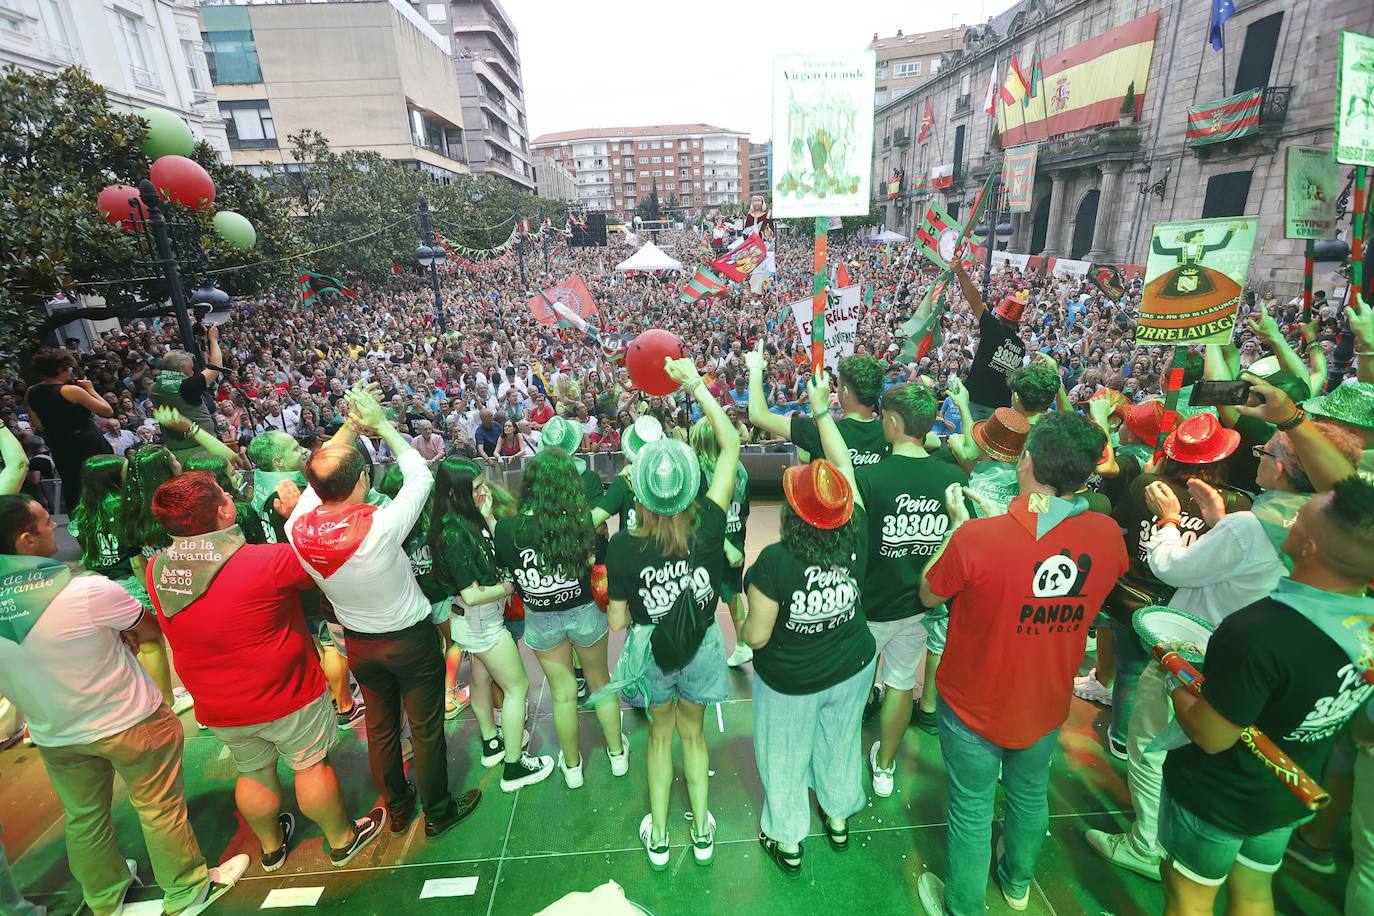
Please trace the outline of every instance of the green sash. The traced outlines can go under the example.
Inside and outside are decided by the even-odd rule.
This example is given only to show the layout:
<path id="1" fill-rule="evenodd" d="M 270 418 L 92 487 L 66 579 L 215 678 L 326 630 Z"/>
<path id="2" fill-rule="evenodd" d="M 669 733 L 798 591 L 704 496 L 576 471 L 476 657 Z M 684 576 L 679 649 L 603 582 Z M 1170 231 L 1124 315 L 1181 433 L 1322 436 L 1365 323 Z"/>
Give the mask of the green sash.
<path id="1" fill-rule="evenodd" d="M 1293 565 L 1292 559 L 1282 551 L 1281 546 L 1300 509 L 1311 499 L 1314 494 L 1304 494 L 1275 490 L 1267 490 L 1260 493 L 1250 509 L 1260 523 L 1263 530 L 1287 570 L 1291 572 Z"/>
<path id="2" fill-rule="evenodd" d="M 15 555 L 0 555 L 0 637 L 21 645 L 28 634 L 76 573 L 73 567 L 46 557 L 35 557 Z"/>
<path id="3" fill-rule="evenodd" d="M 1004 514 L 1011 501 L 1017 496 L 1019 489 L 1016 471 L 1016 465 L 992 460 L 982 460 L 974 467 L 970 476 L 969 489 L 1000 510 L 997 514 Z M 982 517 L 981 509 L 975 501 L 974 506 L 978 516 Z"/>
<path id="4" fill-rule="evenodd" d="M 254 511 L 261 517 L 266 503 L 276 495 L 277 486 L 284 480 L 291 480 L 303 491 L 307 488 L 307 482 L 303 473 L 298 471 L 292 472 L 266 471 L 259 469 L 254 469 L 252 485 L 253 489 L 251 504 Z"/>
<path id="5" fill-rule="evenodd" d="M 1018 497 L 1011 502 L 1007 513 L 1017 520 L 1038 541 L 1064 520 L 1088 510 L 1088 503 L 1086 497 L 1078 496 L 1068 499 L 1040 494 L 1032 494 L 1025 497 Z"/>
<path id="6" fill-rule="evenodd" d="M 153 559 L 150 580 L 163 617 L 171 618 L 206 592 L 224 565 L 246 541 L 241 529 L 236 525 L 225 529 L 201 535 L 185 537 L 174 537 L 172 545 Z"/>
<path id="7" fill-rule="evenodd" d="M 1290 607 L 1305 617 L 1342 648 L 1352 663 L 1363 670 L 1368 679 L 1374 663 L 1374 600 L 1361 596 L 1347 595 L 1321 590 L 1285 577 L 1278 582 L 1270 596 L 1272 600 Z"/>

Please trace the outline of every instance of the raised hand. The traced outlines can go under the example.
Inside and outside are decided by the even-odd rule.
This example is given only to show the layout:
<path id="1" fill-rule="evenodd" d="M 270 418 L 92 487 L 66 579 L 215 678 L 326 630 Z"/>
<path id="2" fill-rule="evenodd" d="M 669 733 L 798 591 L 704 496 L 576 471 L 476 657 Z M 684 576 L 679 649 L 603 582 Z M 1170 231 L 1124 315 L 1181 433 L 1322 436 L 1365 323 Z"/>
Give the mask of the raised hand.
<path id="1" fill-rule="evenodd" d="M 1275 319 L 1270 315 L 1261 301 L 1258 314 L 1255 318 L 1250 319 L 1248 323 L 1252 331 L 1269 342 L 1282 338 L 1282 333 Z"/>
<path id="2" fill-rule="evenodd" d="M 676 359 L 665 357 L 665 373 L 675 382 L 681 386 L 690 390 L 697 383 L 702 381 L 692 359 L 687 357 Z"/>
<path id="3" fill-rule="evenodd" d="M 830 405 L 831 386 L 828 375 L 824 372 L 812 374 L 807 383 L 807 391 L 812 417 L 818 418 L 827 415 Z"/>
<path id="4" fill-rule="evenodd" d="M 970 489 L 954 482 L 946 488 L 945 495 L 946 508 L 950 521 L 950 531 L 969 520 L 966 502 L 966 497 L 976 501 L 978 497 Z"/>
<path id="5" fill-rule="evenodd" d="M 1188 482 L 1187 486 L 1190 494 L 1198 505 L 1203 518 L 1209 527 L 1214 527 L 1226 514 L 1225 499 L 1214 487 L 1204 481 L 1194 478 Z"/>
<path id="6" fill-rule="evenodd" d="M 1257 396 L 1261 402 L 1256 405 L 1240 405 L 1237 409 L 1243 415 L 1254 417 L 1273 424 L 1285 423 L 1297 415 L 1297 405 L 1284 391 L 1260 380 L 1253 380 L 1250 389 L 1252 400 Z"/>
<path id="7" fill-rule="evenodd" d="M 757 371 L 761 372 L 765 370 L 766 366 L 766 359 L 764 355 L 764 342 L 761 337 L 757 342 L 755 348 L 745 352 L 744 357 L 745 365 L 748 371 L 752 372 Z"/>
<path id="8" fill-rule="evenodd" d="M 1171 488 L 1165 483 L 1161 481 L 1155 481 L 1146 486 L 1145 495 L 1147 506 L 1156 518 L 1178 518 L 1181 508 L 1178 498 Z"/>
<path id="9" fill-rule="evenodd" d="M 159 406 L 154 409 L 154 417 L 160 426 L 183 434 L 189 432 L 192 424 L 174 407 L 168 406 Z"/>

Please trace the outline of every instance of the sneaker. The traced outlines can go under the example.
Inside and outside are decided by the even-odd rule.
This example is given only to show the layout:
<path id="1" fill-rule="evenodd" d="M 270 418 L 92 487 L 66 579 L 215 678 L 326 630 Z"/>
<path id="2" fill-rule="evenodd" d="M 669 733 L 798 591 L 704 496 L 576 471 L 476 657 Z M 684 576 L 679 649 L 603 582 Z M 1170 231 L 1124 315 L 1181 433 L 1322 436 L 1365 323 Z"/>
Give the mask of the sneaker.
<path id="1" fill-rule="evenodd" d="M 355 837 L 348 846 L 330 850 L 329 855 L 333 867 L 341 868 L 347 865 L 368 845 L 380 835 L 387 821 L 387 809 L 383 806 L 377 806 L 364 817 L 355 821 Z"/>
<path id="2" fill-rule="evenodd" d="M 470 695 L 468 689 L 461 687 L 456 687 L 446 691 L 445 712 L 445 720 L 451 720 L 458 717 L 470 704 Z"/>
<path id="3" fill-rule="evenodd" d="M 938 722 L 936 713 L 933 711 L 928 712 L 922 709 L 917 705 L 913 710 L 911 720 L 911 724 L 929 735 L 938 735 Z"/>
<path id="4" fill-rule="evenodd" d="M 275 872 L 283 866 L 286 859 L 289 846 L 294 833 L 295 821 L 293 814 L 280 812 L 278 820 L 279 828 L 282 835 L 282 841 L 280 847 L 272 852 L 263 851 L 260 861 L 263 871 L 268 873 Z"/>
<path id="5" fill-rule="evenodd" d="M 342 712 L 336 713 L 337 724 L 339 728 L 347 729 L 351 729 L 356 725 L 363 722 L 365 714 L 365 704 L 360 700 L 355 700 L 353 706 L 346 712 Z"/>
<path id="6" fill-rule="evenodd" d="M 580 668 L 576 670 L 575 677 L 577 692 L 577 696 L 578 700 L 585 700 L 588 695 L 586 680 Z"/>
<path id="7" fill-rule="evenodd" d="M 1321 849 L 1313 846 L 1303 839 L 1301 829 L 1297 829 L 1292 835 L 1285 853 L 1285 858 L 1290 858 L 1314 872 L 1327 875 L 1336 873 L 1337 869 L 1332 850 L 1328 849 Z"/>
<path id="8" fill-rule="evenodd" d="M 523 753 L 518 761 L 504 764 L 503 774 L 500 780 L 500 789 L 504 792 L 513 792 L 523 787 L 533 785 L 543 781 L 553 773 L 554 761 L 551 756 L 540 756 L 532 757 Z"/>
<path id="9" fill-rule="evenodd" d="M 713 815 L 708 812 L 708 830 L 704 837 L 698 836 L 694 826 L 689 830 L 694 858 L 698 865 L 707 865 L 712 862 L 714 854 L 714 836 L 716 829 L 716 821 Z"/>
<path id="10" fill-rule="evenodd" d="M 569 789 L 575 789 L 580 788 L 584 784 L 583 765 L 582 761 L 575 767 L 568 767 L 560 750 L 558 758 L 558 766 L 563 774 L 566 784 Z"/>
<path id="11" fill-rule="evenodd" d="M 143 886 L 137 874 L 137 863 L 131 859 L 126 859 L 125 864 L 130 874 L 131 882 L 125 889 L 123 897 L 108 916 L 119 916 L 123 913 L 129 892 L 136 886 Z M 89 911 L 89 907 L 83 905 L 76 910 L 78 916 Z M 39 907 L 36 912 L 41 914 L 47 911 Z"/>
<path id="12" fill-rule="evenodd" d="M 209 880 L 201 895 L 195 902 L 179 912 L 176 916 L 197 916 L 207 910 L 235 885 L 250 867 L 251 860 L 247 854 L 239 854 L 223 862 L 219 866 L 209 869 L 208 876 Z"/>
<path id="13" fill-rule="evenodd" d="M 627 737 L 622 734 L 621 738 L 622 750 L 620 754 L 612 754 L 607 747 L 606 752 L 610 763 L 612 775 L 616 777 L 623 777 L 629 773 L 629 746 Z"/>
<path id="14" fill-rule="evenodd" d="M 918 899 L 927 916 L 944 916 L 944 882 L 932 872 L 925 872 L 919 876 L 917 883 Z"/>
<path id="15" fill-rule="evenodd" d="M 670 852 L 666 830 L 662 846 L 654 846 L 651 841 L 652 833 L 652 814 L 646 814 L 642 820 L 639 829 L 639 835 L 648 857 L 650 865 L 655 871 L 663 871 L 669 863 Z"/>
<path id="16" fill-rule="evenodd" d="M 1108 725 L 1107 734 L 1107 748 L 1113 757 L 1123 761 L 1128 760 L 1128 751 L 1126 741 L 1117 737 L 1112 728 Z"/>
<path id="17" fill-rule="evenodd" d="M 1018 897 L 1011 896 L 1003 885 L 999 875 L 997 882 L 999 889 L 1007 904 L 1012 910 L 1023 911 L 1028 907 L 1030 896 L 1029 886 L 1024 893 Z M 1005 848 L 1004 839 L 999 837 L 995 854 L 995 862 L 1000 864 L 1005 856 Z"/>
<path id="18" fill-rule="evenodd" d="M 1082 699 L 1109 708 L 1112 704 L 1112 689 L 1101 684 L 1096 677 L 1096 667 L 1086 675 L 1074 678 L 1073 695 Z"/>
<path id="19" fill-rule="evenodd" d="M 179 715 L 193 708 L 195 704 L 194 698 L 190 694 L 184 687 L 175 687 L 172 692 L 173 696 L 173 702 L 171 708 L 174 715 Z"/>
<path id="20" fill-rule="evenodd" d="M 503 762 L 505 747 L 503 734 L 498 730 L 498 734 L 493 739 L 481 741 L 481 762 L 484 767 L 491 768 Z M 530 733 L 527 729 L 523 731 L 522 746 L 522 751 L 528 748 L 530 737 Z"/>
<path id="21" fill-rule="evenodd" d="M 865 704 L 862 717 L 863 722 L 871 721 L 878 714 L 881 709 L 884 692 L 882 686 L 875 686 L 871 691 L 868 699 Z"/>
<path id="22" fill-rule="evenodd" d="M 1093 829 L 1085 832 L 1085 840 L 1091 849 L 1111 863 L 1147 878 L 1157 881 L 1161 880 L 1160 857 L 1152 857 L 1140 853 L 1131 841 L 1128 833 L 1115 834 Z"/>
<path id="23" fill-rule="evenodd" d="M 885 769 L 879 767 L 877 763 L 880 742 L 874 742 L 870 749 L 869 760 L 872 771 L 872 785 L 874 793 L 878 796 L 883 798 L 890 797 L 893 791 L 895 766 Z"/>
<path id="24" fill-rule="evenodd" d="M 733 651 L 727 659 L 727 665 L 730 667 L 739 667 L 751 661 L 753 657 L 753 651 L 746 643 L 738 642 L 735 646 Z"/>

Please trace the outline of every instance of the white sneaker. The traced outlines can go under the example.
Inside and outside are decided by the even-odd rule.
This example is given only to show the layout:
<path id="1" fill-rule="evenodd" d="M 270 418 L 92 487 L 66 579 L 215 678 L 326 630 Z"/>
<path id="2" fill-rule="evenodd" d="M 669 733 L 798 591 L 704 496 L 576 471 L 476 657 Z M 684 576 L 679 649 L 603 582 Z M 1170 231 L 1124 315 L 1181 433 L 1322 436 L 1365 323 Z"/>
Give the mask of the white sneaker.
<path id="1" fill-rule="evenodd" d="M 628 774 L 629 770 L 629 748 L 628 739 L 623 733 L 621 737 L 622 748 L 622 752 L 617 755 L 611 753 L 607 747 L 606 752 L 610 762 L 612 775 L 616 777 L 622 777 Z"/>
<path id="2" fill-rule="evenodd" d="M 919 876 L 917 884 L 918 899 L 927 916 L 944 916 L 944 882 L 932 872 L 927 871 Z"/>
<path id="3" fill-rule="evenodd" d="M 639 829 L 639 835 L 648 857 L 651 868 L 657 871 L 665 869 L 669 863 L 670 853 L 667 832 L 665 831 L 664 843 L 657 847 L 651 845 L 652 829 L 652 814 L 646 814 L 642 820 Z"/>
<path id="4" fill-rule="evenodd" d="M 209 882 L 200 899 L 183 910 L 177 916 L 197 916 L 206 910 L 233 887 L 246 872 L 250 865 L 250 857 L 246 854 L 239 854 L 227 860 L 216 867 L 209 869 Z"/>
<path id="5" fill-rule="evenodd" d="M 1010 908 L 1017 911 L 1024 911 L 1028 907 L 1030 896 L 1029 888 L 1019 897 L 1014 898 L 1007 891 L 999 877 L 997 882 L 999 889 L 1005 901 Z M 1005 857 L 1005 846 L 1004 839 L 999 837 L 996 847 L 994 863 L 1000 865 L 1000 861 Z"/>
<path id="6" fill-rule="evenodd" d="M 1073 689 L 1073 694 L 1084 700 L 1108 707 L 1112 706 L 1112 689 L 1101 684 L 1096 677 L 1096 667 L 1087 675 L 1075 677 Z"/>
<path id="7" fill-rule="evenodd" d="M 584 761 L 580 761 L 576 767 L 568 767 L 565 762 L 562 752 L 560 750 L 558 758 L 558 766 L 564 776 L 568 789 L 577 789 L 583 786 L 584 782 L 583 767 Z"/>
<path id="8" fill-rule="evenodd" d="M 874 742 L 870 749 L 869 760 L 872 771 L 872 787 L 876 795 L 883 798 L 890 797 L 893 791 L 895 766 L 885 769 L 879 767 L 877 763 L 880 742 Z"/>
<path id="9" fill-rule="evenodd" d="M 554 766 L 553 757 L 522 754 L 517 762 L 505 765 L 500 783 L 501 792 L 513 792 L 521 788 L 542 782 L 552 774 Z M 519 775 L 511 776 L 506 775 L 512 766 L 520 771 Z"/>
<path id="10" fill-rule="evenodd" d="M 195 704 L 194 698 L 191 695 L 184 687 L 175 687 L 172 692 L 173 698 L 173 703 L 171 707 L 173 714 L 178 716 L 184 712 L 193 708 Z"/>
<path id="11" fill-rule="evenodd" d="M 705 836 L 697 836 L 694 825 L 689 831 L 694 859 L 698 865 L 709 865 L 713 859 L 714 851 L 714 836 L 716 829 L 716 821 L 713 815 L 708 812 L 708 829 Z"/>
<path id="12" fill-rule="evenodd" d="M 1160 858 L 1144 855 L 1135 848 L 1128 833 L 1115 834 L 1100 830 L 1088 830 L 1085 834 L 1085 842 L 1096 852 L 1111 863 L 1156 881 L 1161 881 Z"/>
<path id="13" fill-rule="evenodd" d="M 739 667 L 751 661 L 753 657 L 753 650 L 746 644 L 742 642 L 738 642 L 727 660 L 728 667 Z"/>

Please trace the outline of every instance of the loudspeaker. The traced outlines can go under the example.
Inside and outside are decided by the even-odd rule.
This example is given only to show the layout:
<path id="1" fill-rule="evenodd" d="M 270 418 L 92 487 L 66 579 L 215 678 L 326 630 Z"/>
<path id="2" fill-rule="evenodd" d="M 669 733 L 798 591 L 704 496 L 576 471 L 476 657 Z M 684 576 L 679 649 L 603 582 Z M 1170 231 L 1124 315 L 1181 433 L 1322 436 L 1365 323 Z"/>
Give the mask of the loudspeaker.
<path id="1" fill-rule="evenodd" d="M 601 212 L 593 212 L 588 215 L 588 227 L 589 245 L 603 247 L 607 245 L 606 215 Z"/>

